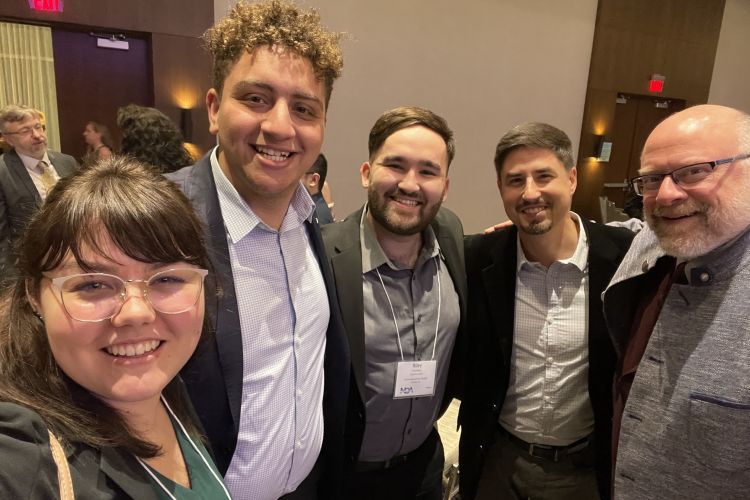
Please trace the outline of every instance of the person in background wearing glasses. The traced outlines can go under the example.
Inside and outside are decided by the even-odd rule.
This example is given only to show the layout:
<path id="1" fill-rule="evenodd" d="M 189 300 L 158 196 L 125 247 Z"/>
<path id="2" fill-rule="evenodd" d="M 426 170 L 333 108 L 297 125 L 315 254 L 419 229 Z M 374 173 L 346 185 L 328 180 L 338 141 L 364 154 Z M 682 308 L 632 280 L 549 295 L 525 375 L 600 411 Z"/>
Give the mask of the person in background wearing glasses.
<path id="1" fill-rule="evenodd" d="M 0 300 L 0 498 L 59 498 L 130 498 L 145 499 L 230 498 L 219 474 L 200 438 L 201 433 L 186 391 L 177 374 L 198 346 L 204 329 L 204 282 L 208 260 L 202 237 L 202 226 L 185 195 L 157 172 L 129 158 L 112 157 L 58 182 L 22 239 L 18 275 Z M 53 459 L 56 443 L 62 444 L 63 455 Z M 72 479 L 72 495 L 63 494 L 67 480 Z"/>
<path id="2" fill-rule="evenodd" d="M 13 247 L 14 242 L 19 238 L 30 218 L 40 207 L 48 192 L 60 177 L 64 177 L 74 172 L 78 165 L 73 157 L 48 150 L 44 124 L 40 111 L 24 105 L 9 105 L 0 109 L 0 134 L 4 140 L 13 149 L 0 157 L 0 282 L 4 281 L 12 275 L 16 258 Z"/>
<path id="3" fill-rule="evenodd" d="M 700 105 L 670 116 L 655 128 L 647 140 L 641 158 L 640 176 L 632 180 L 635 191 L 642 196 L 647 225 L 637 236 L 604 295 L 605 317 L 620 357 L 615 386 L 615 403 L 613 424 L 614 488 L 615 498 L 745 498 L 750 490 L 750 270 L 750 115 L 728 107 Z"/>

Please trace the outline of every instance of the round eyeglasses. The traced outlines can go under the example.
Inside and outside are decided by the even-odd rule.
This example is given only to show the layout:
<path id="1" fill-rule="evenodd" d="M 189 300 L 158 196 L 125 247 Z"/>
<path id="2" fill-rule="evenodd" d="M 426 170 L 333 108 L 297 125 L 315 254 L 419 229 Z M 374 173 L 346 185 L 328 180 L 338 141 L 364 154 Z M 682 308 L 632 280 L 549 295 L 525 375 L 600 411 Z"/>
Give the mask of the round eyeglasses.
<path id="1" fill-rule="evenodd" d="M 198 303 L 203 287 L 203 282 L 209 271 L 202 269 L 185 268 L 161 271 L 145 280 L 124 280 L 117 276 L 103 273 L 85 273 L 51 279 L 52 286 L 59 291 L 62 303 L 68 315 L 75 320 L 83 322 L 98 322 L 112 318 L 119 312 L 126 299 L 128 284 L 141 284 L 143 296 L 156 311 L 167 314 L 178 314 L 191 310 Z"/>

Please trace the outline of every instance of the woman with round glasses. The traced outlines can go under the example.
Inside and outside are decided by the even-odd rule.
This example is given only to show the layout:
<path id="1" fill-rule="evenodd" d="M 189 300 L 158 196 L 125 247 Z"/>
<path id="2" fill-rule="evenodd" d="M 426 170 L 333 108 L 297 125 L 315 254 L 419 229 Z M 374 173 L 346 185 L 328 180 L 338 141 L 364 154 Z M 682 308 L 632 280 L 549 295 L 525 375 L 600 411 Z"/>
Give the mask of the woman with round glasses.
<path id="1" fill-rule="evenodd" d="M 172 183 L 132 159 L 110 158 L 59 181 L 30 225 L 21 244 L 17 278 L 0 299 L 0 464 L 0 498 L 80 498 L 229 498 L 227 492 L 201 439 L 189 400 L 177 374 L 197 348 L 204 326 L 204 299 L 208 260 L 202 241 L 202 228 L 188 201 Z"/>

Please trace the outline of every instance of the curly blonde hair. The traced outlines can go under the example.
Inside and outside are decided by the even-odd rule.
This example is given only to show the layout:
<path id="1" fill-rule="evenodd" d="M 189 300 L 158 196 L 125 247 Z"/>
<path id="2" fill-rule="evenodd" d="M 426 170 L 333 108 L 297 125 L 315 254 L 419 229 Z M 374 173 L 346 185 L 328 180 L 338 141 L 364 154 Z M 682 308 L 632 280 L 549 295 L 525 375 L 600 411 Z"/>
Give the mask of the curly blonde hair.
<path id="1" fill-rule="evenodd" d="M 315 9 L 302 10 L 294 4 L 279 0 L 272 0 L 260 3 L 251 3 L 245 0 L 240 0 L 231 10 L 229 14 L 204 33 L 203 38 L 206 47 L 214 56 L 213 75 L 213 87 L 220 95 L 225 80 L 232 67 L 245 51 L 251 54 L 257 47 L 274 46 L 284 48 L 311 61 L 317 78 L 325 83 L 327 109 L 330 98 L 334 80 L 340 76 L 343 66 L 343 57 L 339 42 L 343 34 L 329 31 L 322 26 L 319 13 Z"/>

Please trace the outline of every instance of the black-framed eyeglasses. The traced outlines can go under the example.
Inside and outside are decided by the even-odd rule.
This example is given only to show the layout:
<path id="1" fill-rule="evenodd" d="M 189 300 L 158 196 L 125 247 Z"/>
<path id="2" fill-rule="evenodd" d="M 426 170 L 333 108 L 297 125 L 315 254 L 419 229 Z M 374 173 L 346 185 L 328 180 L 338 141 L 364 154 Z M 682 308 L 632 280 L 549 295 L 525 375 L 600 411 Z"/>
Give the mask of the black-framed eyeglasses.
<path id="1" fill-rule="evenodd" d="M 713 161 L 694 164 L 678 168 L 668 173 L 648 174 L 632 178 L 630 181 L 636 194 L 640 196 L 655 194 L 659 189 L 664 178 L 668 176 L 672 179 L 675 184 L 682 186 L 688 186 L 696 184 L 702 181 L 709 176 L 718 166 L 732 163 L 744 159 L 750 158 L 750 153 L 745 153 L 729 158 Z"/>
<path id="2" fill-rule="evenodd" d="M 148 301 L 156 311 L 167 314 L 179 314 L 193 309 L 199 300 L 203 286 L 203 281 L 208 273 L 206 269 L 183 268 L 161 271 L 144 280 L 124 280 L 120 277 L 104 273 L 83 273 L 51 279 L 52 286 L 59 291 L 61 301 L 68 315 L 75 320 L 83 322 L 98 322 L 112 318 L 119 312 L 126 299 L 128 284 L 140 284 L 144 299 Z"/>
<path id="3" fill-rule="evenodd" d="M 3 132 L 2 135 L 12 135 L 27 136 L 32 134 L 33 132 L 42 133 L 46 130 L 46 125 L 39 123 L 32 126 L 25 127 L 15 132 Z"/>

